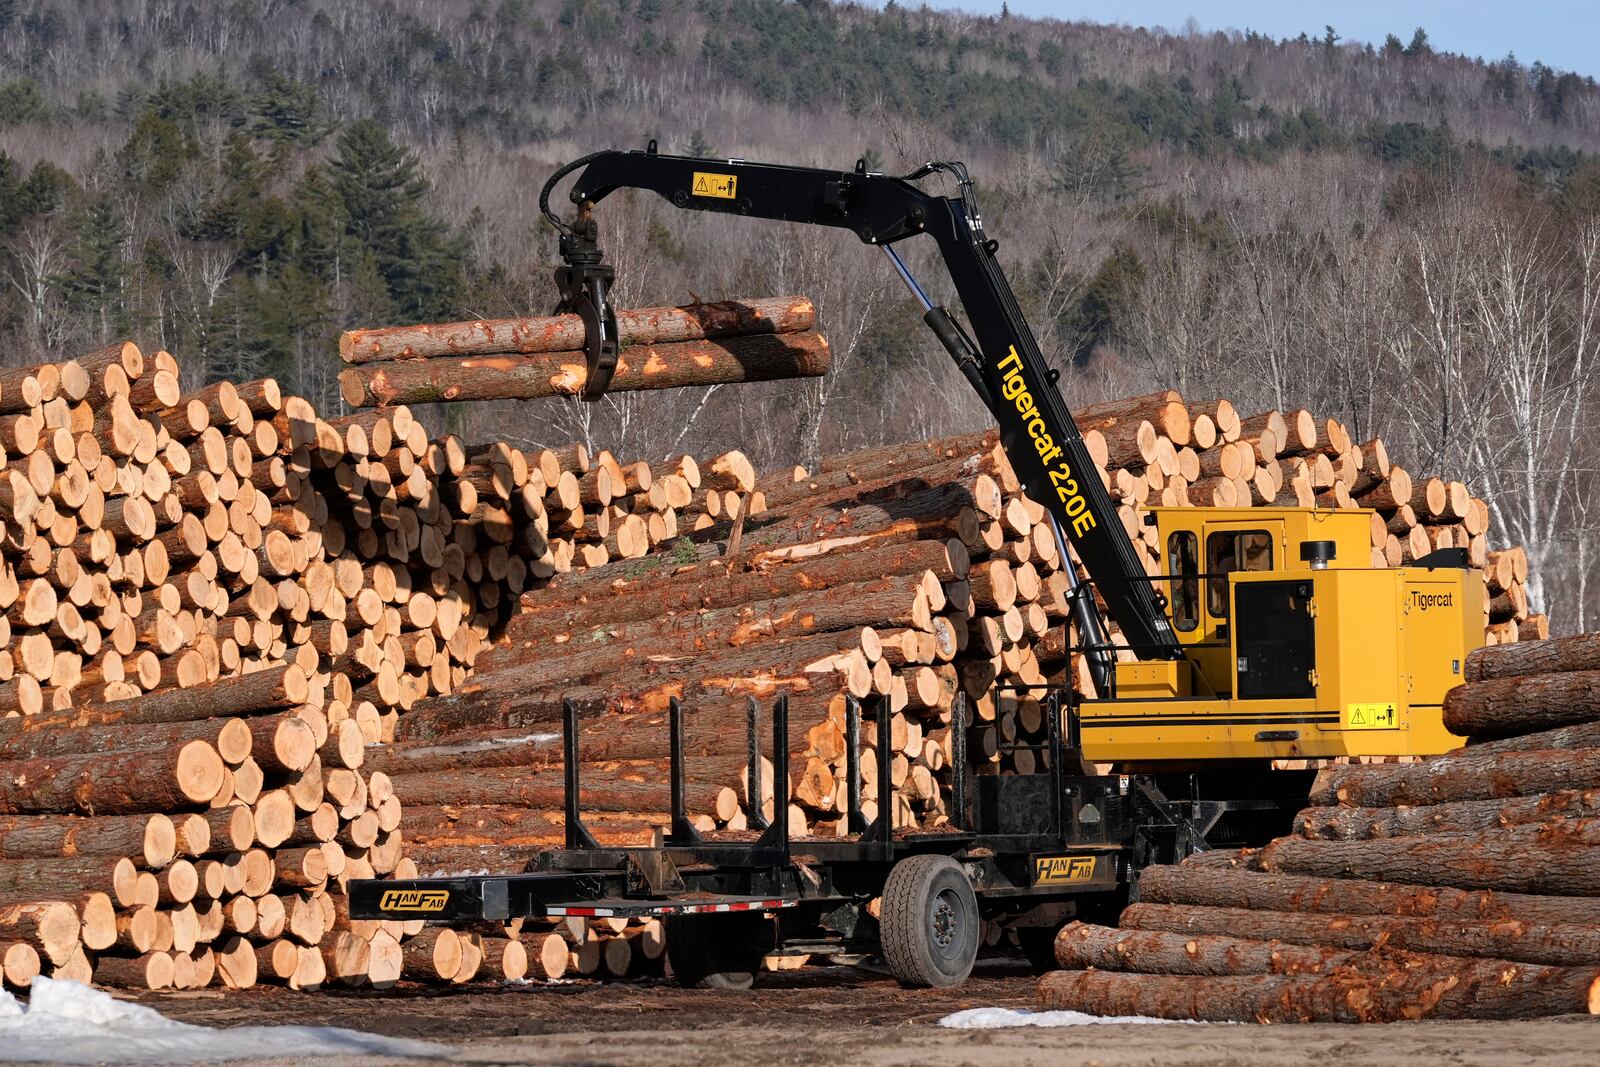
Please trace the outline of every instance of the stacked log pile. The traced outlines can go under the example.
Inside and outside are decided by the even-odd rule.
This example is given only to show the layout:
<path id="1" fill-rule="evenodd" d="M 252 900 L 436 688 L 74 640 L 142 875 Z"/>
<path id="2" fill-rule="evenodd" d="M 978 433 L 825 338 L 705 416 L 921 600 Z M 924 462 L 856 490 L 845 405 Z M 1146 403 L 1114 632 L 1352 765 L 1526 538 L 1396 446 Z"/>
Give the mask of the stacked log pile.
<path id="1" fill-rule="evenodd" d="M 352 878 L 415 873 L 402 851 L 401 806 L 386 775 L 365 764 L 369 746 L 391 739 L 398 716 L 424 696 L 452 693 L 524 589 L 562 571 L 644 556 L 654 546 L 730 512 L 758 512 L 751 466 L 737 451 L 699 464 L 687 456 L 655 470 L 575 447 L 526 453 L 500 445 L 469 449 L 450 436 L 432 442 L 404 405 L 328 421 L 268 380 L 180 394 L 176 360 L 123 343 L 71 362 L 22 368 L 0 375 L 0 433 L 10 457 L 0 494 L 6 526 L 0 548 L 0 633 L 12 655 L 0 659 L 0 975 L 21 988 L 38 972 L 136 986 L 386 984 L 399 978 L 413 924 L 348 922 L 341 888 Z M 744 305 L 714 306 L 694 320 L 744 358 L 737 332 L 792 332 L 810 324 L 809 304 L 789 300 L 777 322 Z M 694 330 L 665 310 L 654 328 L 691 337 Z M 518 970 L 518 951 L 493 943 L 505 973 Z M 826 342 L 807 334 L 796 345 L 825 359 Z M 697 355 L 654 352 L 649 374 L 663 361 Z"/>
<path id="2" fill-rule="evenodd" d="M 1039 999 L 1047 1007 L 1178 1018 L 1278 1021 L 1384 1021 L 1419 1018 L 1506 1018 L 1600 1012 L 1600 721 L 1600 634 L 1479 649 L 1466 661 L 1465 683 L 1447 694 L 1444 715 L 1449 728 L 1470 738 L 1464 749 L 1409 765 L 1330 766 L 1321 772 L 1293 833 L 1250 855 L 1146 870 L 1119 930 L 1073 923 L 1056 940 L 1061 971 L 1041 979 Z"/>
<path id="3" fill-rule="evenodd" d="M 41 972 L 132 985 L 391 983 L 404 972 L 446 982 L 558 972 L 640 974 L 659 964 L 659 928 L 499 928 L 454 935 L 347 919 L 341 888 L 350 878 L 522 867 L 530 847 L 561 843 L 559 715 L 565 698 L 581 709 L 586 812 L 601 840 L 647 842 L 665 818 L 666 707 L 673 696 L 688 703 L 689 801 L 707 832 L 742 832 L 755 809 L 802 834 L 843 834 L 845 701 L 880 697 L 891 724 L 894 825 L 910 832 L 948 819 L 952 706 L 963 693 L 973 709 L 966 749 L 978 773 L 1026 773 L 1044 767 L 1046 721 L 1029 688 L 1071 673 L 1064 624 L 1067 565 L 1041 510 L 1024 496 L 992 433 L 878 448 L 759 478 L 742 453 L 635 464 L 577 446 L 532 451 L 429 437 L 404 404 L 327 420 L 268 380 L 181 393 L 174 358 L 123 343 L 77 360 L 0 372 L 0 519 L 0 639 L 0 902 L 0 974 L 19 987 Z M 1448 483 L 1439 507 L 1403 488 L 1378 443 L 1342 448 L 1331 424 L 1281 446 L 1274 417 L 1238 421 L 1223 402 L 1189 409 L 1165 394 L 1085 410 L 1086 435 L 1140 542 L 1139 505 L 1236 499 L 1249 451 L 1261 502 L 1310 488 L 1315 503 L 1384 505 L 1383 560 L 1407 523 L 1406 541 L 1482 547 L 1481 511 Z M 343 345 L 360 403 L 573 393 L 583 386 L 574 322 L 562 318 L 352 333 Z M 624 389 L 821 373 L 827 353 L 806 301 L 795 299 L 624 313 Z M 746 797 L 745 698 L 790 695 L 790 808 L 775 812 L 769 764 Z M 1501 597 L 1494 626 L 1527 614 L 1516 553 L 1483 556 Z M 862 762 L 868 818 L 875 816 L 875 733 L 869 716 Z M 1291 487 L 1265 496 L 1274 462 Z"/>
<path id="4" fill-rule="evenodd" d="M 979 436 L 864 453 L 841 471 L 833 489 L 773 485 L 765 491 L 765 511 L 693 532 L 668 555 L 561 574 L 524 595 L 501 644 L 480 656 L 471 683 L 406 715 L 381 764 L 414 814 L 429 811 L 427 824 L 407 827 L 420 867 L 457 868 L 481 858 L 486 837 L 514 854 L 562 836 L 559 720 L 564 699 L 576 702 L 587 719 L 579 735 L 590 827 L 624 841 L 647 840 L 666 808 L 666 709 L 673 696 L 690 705 L 688 803 L 706 829 L 745 829 L 746 697 L 790 696 L 791 808 L 782 814 L 796 833 L 843 833 L 845 701 L 881 696 L 892 722 L 896 825 L 937 826 L 947 815 L 951 709 L 957 693 L 966 690 L 975 707 L 975 758 L 998 770 L 1006 743 L 1044 729 L 1036 699 L 995 700 L 991 685 L 1001 672 L 1035 686 L 1045 680 L 1032 645 L 1065 616 L 1060 558 L 1041 513 L 1022 497 L 993 439 Z M 1025 746 L 1005 753 L 1006 766 L 1032 769 L 1035 752 Z M 771 805 L 772 785 L 767 772 L 758 803 Z"/>
<path id="5" fill-rule="evenodd" d="M 1247 507 L 1266 505 L 1373 509 L 1371 548 L 1373 566 L 1400 566 L 1443 548 L 1467 549 L 1472 565 L 1483 569 L 1488 595 L 1487 642 L 1493 644 L 1549 636 L 1545 617 L 1531 615 L 1526 591 L 1527 559 L 1520 547 L 1497 553 L 1489 549 L 1490 508 L 1460 481 L 1414 475 L 1391 460 L 1381 438 L 1358 443 L 1339 420 L 1317 418 L 1307 411 L 1270 411 L 1242 418 L 1227 400 L 1187 403 L 1174 390 L 1084 408 L 1075 414 L 1090 453 L 1104 471 L 1130 537 L 1140 549 L 1150 573 L 1168 573 L 1159 556 L 1156 529 L 1142 524 L 1141 508 L 1154 505 Z"/>
<path id="6" fill-rule="evenodd" d="M 523 847 L 561 842 L 558 717 L 563 699 L 574 699 L 586 717 L 580 745 L 586 765 L 585 809 L 620 843 L 647 841 L 665 806 L 665 711 L 672 696 L 691 706 L 689 806 L 707 828 L 738 830 L 748 825 L 744 698 L 790 694 L 791 826 L 796 833 L 842 833 L 844 700 L 884 696 L 893 719 L 896 826 L 937 827 L 949 811 L 951 705 L 964 692 L 974 708 L 968 751 L 978 773 L 1029 772 L 1044 766 L 1046 722 L 1029 688 L 1066 673 L 1066 574 L 1044 512 L 1021 494 L 1009 464 L 989 432 L 826 458 L 815 472 L 792 469 L 765 475 L 754 484 L 758 512 L 729 521 L 699 516 L 685 543 L 641 561 L 558 574 L 525 594 L 499 645 L 483 654 L 471 685 L 406 717 L 384 765 L 407 802 L 442 814 L 412 838 L 424 869 L 467 869 L 492 836 Z M 1186 407 L 1170 392 L 1083 409 L 1086 438 L 1152 571 L 1159 565 L 1141 509 L 1149 504 L 1300 503 L 1391 507 L 1374 515 L 1373 564 L 1387 566 L 1398 538 L 1389 525 L 1412 522 L 1410 476 L 1389 462 L 1381 440 L 1353 446 L 1337 423 L 1318 423 L 1305 412 L 1240 420 L 1226 402 Z M 1428 490 L 1415 497 L 1429 519 L 1412 525 L 1398 563 L 1455 543 L 1483 558 L 1491 588 L 1520 593 L 1527 572 L 1521 551 L 1487 552 L 1486 511 L 1454 483 L 1429 479 L 1443 494 L 1435 509 Z M 1220 483 L 1192 493 L 1184 469 L 1241 471 L 1254 462 L 1255 494 L 1226 497 Z M 867 724 L 864 797 L 874 796 L 873 732 Z M 1518 636 L 1492 607 L 1485 632 Z M 1266 494 L 1274 466 L 1289 478 L 1289 490 Z M 1333 479 L 1319 497 L 1320 469 Z"/>

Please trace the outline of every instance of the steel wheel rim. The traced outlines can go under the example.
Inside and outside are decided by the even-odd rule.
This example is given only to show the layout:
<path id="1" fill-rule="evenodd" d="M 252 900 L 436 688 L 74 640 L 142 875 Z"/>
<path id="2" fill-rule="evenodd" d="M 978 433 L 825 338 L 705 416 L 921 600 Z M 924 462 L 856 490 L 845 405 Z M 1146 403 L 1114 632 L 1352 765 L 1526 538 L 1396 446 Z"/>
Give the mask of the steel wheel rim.
<path id="1" fill-rule="evenodd" d="M 962 903 L 958 894 L 949 888 L 938 891 L 930 900 L 928 918 L 929 941 L 932 952 L 942 960 L 951 961 L 959 959 L 962 953 L 965 926 Z"/>

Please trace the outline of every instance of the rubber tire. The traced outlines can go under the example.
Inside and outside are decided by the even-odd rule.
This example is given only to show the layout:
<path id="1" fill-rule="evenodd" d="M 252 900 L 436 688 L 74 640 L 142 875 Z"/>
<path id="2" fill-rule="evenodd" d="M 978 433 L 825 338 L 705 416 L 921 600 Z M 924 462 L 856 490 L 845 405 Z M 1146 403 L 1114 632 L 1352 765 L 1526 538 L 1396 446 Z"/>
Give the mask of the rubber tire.
<path id="1" fill-rule="evenodd" d="M 1055 957 L 1054 946 L 1060 927 L 1019 927 L 1015 931 L 1019 945 L 1025 958 L 1036 972 L 1042 974 L 1061 969 Z"/>
<path id="2" fill-rule="evenodd" d="M 746 914 L 692 914 L 665 917 L 664 924 L 667 954 L 674 980 L 683 987 L 730 990 L 749 990 L 765 952 L 760 939 L 766 919 Z"/>
<path id="3" fill-rule="evenodd" d="M 961 985 L 970 974 L 980 945 L 980 919 L 973 887 L 963 868 L 948 856 L 930 854 L 910 857 L 899 862 L 891 871 L 883 891 L 880 913 L 880 940 L 885 961 L 894 977 L 907 988 L 946 988 Z M 945 922 L 954 922 L 953 936 L 946 941 L 935 932 L 936 911 Z"/>

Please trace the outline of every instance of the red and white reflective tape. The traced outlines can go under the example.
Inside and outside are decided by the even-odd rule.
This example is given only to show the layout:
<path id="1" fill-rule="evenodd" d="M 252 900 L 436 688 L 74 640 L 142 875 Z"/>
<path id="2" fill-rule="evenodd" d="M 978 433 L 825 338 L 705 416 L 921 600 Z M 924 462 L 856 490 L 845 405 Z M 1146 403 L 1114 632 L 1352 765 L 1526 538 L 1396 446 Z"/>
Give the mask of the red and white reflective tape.
<path id="1" fill-rule="evenodd" d="M 770 899 L 764 900 L 699 904 L 685 903 L 665 904 L 640 910 L 631 908 L 625 910 L 630 914 L 692 914 L 761 911 L 773 910 L 795 906 L 799 902 L 791 899 Z M 600 907 L 560 906 L 545 907 L 545 914 L 551 916 L 598 918 L 612 917 L 618 914 L 617 909 Z"/>

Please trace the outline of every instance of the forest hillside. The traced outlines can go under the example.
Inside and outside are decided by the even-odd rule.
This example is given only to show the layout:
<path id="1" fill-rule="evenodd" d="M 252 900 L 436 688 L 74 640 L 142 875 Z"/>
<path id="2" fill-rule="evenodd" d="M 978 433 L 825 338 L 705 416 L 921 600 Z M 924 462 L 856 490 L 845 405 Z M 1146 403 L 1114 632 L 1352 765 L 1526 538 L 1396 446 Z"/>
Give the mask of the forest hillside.
<path id="1" fill-rule="evenodd" d="M 962 158 L 976 175 L 986 223 L 1071 404 L 1162 386 L 1257 407 L 1308 407 L 1385 441 L 1408 468 L 1462 471 L 1494 506 L 1498 538 L 1529 547 L 1536 603 L 1563 632 L 1597 623 L 1600 409 L 1600 85 L 1520 56 L 1485 62 L 1434 51 L 1423 28 L 1401 27 L 1381 46 L 1344 42 L 1332 26 L 1286 41 L 1249 33 L 1184 33 L 803 0 L 0 0 L 0 351 L 11 364 L 71 354 L 123 336 L 177 353 L 193 382 L 270 374 L 334 412 L 337 332 L 350 326 L 548 312 L 555 238 L 536 213 L 538 191 L 555 166 L 595 149 L 661 143 L 662 150 L 901 171 L 930 158 Z M 819 381 L 574 403 L 478 405 L 428 416 L 469 437 L 541 444 L 578 438 L 638 459 L 740 446 L 761 467 L 812 461 L 823 451 L 976 427 L 984 421 L 884 262 L 845 234 L 690 215 L 631 194 L 606 202 L 601 224 L 626 305 L 799 292 L 814 296 L 835 350 L 835 371 Z M 927 249 L 906 251 L 933 292 L 945 289 Z"/>

